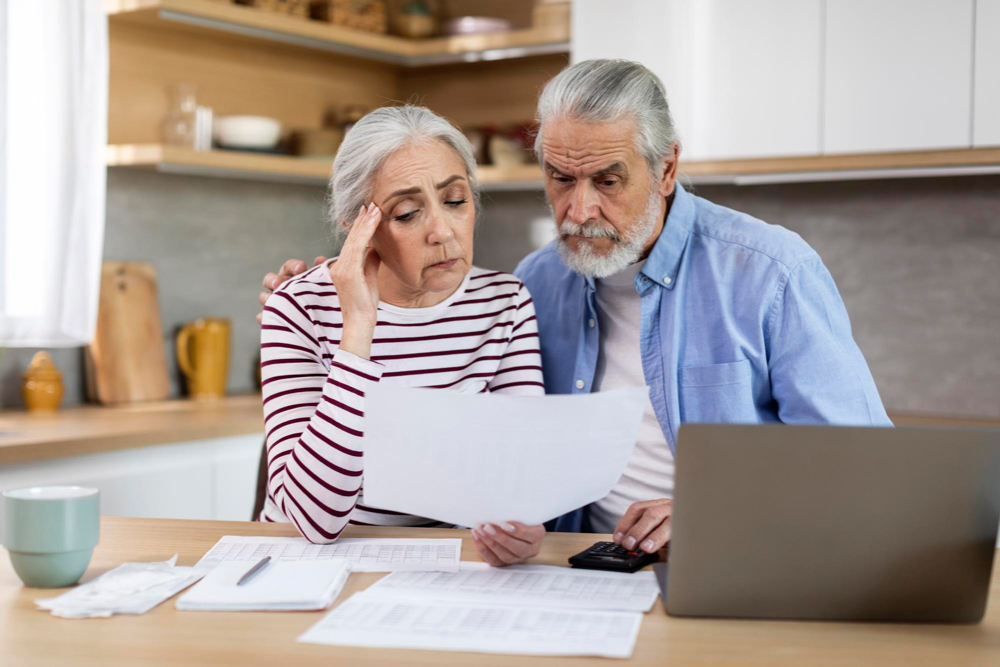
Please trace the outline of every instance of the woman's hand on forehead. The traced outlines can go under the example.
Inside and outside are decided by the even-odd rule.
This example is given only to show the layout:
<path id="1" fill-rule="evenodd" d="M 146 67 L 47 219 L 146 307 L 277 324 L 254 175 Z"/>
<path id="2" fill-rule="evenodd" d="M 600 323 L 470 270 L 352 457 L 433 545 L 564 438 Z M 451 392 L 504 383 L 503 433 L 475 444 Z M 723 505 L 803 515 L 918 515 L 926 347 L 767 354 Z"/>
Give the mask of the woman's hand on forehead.
<path id="1" fill-rule="evenodd" d="M 370 242 L 382 218 L 382 211 L 372 202 L 366 207 L 362 206 L 336 261 L 330 265 L 330 275 L 336 289 L 343 320 L 342 338 L 339 348 L 364 359 L 370 357 L 371 343 L 377 319 L 379 297 L 378 290 L 378 272 L 381 260 L 376 251 L 370 247 Z"/>

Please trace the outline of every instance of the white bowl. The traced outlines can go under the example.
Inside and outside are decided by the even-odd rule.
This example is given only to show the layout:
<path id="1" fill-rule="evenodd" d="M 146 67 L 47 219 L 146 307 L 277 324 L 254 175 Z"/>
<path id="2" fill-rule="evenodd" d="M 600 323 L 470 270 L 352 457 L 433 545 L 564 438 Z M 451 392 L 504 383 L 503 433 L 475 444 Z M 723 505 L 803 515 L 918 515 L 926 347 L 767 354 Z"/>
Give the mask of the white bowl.
<path id="1" fill-rule="evenodd" d="M 271 149 L 276 147 L 280 139 L 282 127 L 280 121 L 267 117 L 239 115 L 220 117 L 215 120 L 213 126 L 213 137 L 218 144 L 225 147 L 255 149 Z"/>
<path id="2" fill-rule="evenodd" d="M 456 35 L 479 34 L 509 31 L 513 28 L 511 22 L 499 18 L 489 17 L 464 16 L 452 19 L 447 22 L 444 27 L 444 33 L 447 35 Z"/>

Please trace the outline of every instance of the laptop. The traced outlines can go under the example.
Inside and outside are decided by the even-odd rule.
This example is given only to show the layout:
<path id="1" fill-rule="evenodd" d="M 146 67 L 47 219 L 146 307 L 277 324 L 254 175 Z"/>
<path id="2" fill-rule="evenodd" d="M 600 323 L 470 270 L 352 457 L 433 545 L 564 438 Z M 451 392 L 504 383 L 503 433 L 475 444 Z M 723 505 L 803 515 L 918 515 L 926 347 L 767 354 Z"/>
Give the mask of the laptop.
<path id="1" fill-rule="evenodd" d="M 681 426 L 678 439 L 672 532 L 668 563 L 655 566 L 667 613 L 674 616 L 761 619 L 976 623 L 982 619 L 986 606 L 1000 519 L 1000 430 L 949 428 L 867 428 L 816 426 L 695 424 Z"/>

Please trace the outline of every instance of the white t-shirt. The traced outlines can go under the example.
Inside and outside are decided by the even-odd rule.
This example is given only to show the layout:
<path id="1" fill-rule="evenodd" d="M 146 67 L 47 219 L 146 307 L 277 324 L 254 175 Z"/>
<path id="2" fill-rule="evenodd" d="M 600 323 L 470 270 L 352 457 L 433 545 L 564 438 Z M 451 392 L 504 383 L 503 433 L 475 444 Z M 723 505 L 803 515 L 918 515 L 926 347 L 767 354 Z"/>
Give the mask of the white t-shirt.
<path id="1" fill-rule="evenodd" d="M 641 301 L 634 285 L 634 280 L 641 270 L 642 261 L 628 267 L 619 273 L 596 281 L 596 298 L 598 315 L 600 344 L 593 387 L 593 391 L 605 391 L 625 387 L 645 386 L 640 348 Z M 621 478 L 609 494 L 591 507 L 591 522 L 594 531 L 611 533 L 628 507 L 635 502 L 672 497 L 674 481 L 674 458 L 656 417 L 651 400 L 647 396 L 645 410 L 633 454 Z"/>

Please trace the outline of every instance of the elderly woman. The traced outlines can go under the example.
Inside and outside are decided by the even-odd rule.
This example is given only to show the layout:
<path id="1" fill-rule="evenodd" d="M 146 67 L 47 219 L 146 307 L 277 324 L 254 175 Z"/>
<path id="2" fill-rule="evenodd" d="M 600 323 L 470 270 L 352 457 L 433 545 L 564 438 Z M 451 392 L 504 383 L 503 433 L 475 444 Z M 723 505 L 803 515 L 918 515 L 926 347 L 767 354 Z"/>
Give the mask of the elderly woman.
<path id="1" fill-rule="evenodd" d="M 332 543 L 348 524 L 399 526 L 440 526 L 428 519 L 366 506 L 363 498 L 364 404 L 366 391 L 378 382 L 473 393 L 492 392 L 523 395 L 544 393 L 537 327 L 531 297 L 518 278 L 473 266 L 473 236 L 479 191 L 471 145 L 453 125 L 423 107 L 404 106 L 374 110 L 353 127 L 337 154 L 331 183 L 330 214 L 335 228 L 348 234 L 339 257 L 324 262 L 288 281 L 268 298 L 263 312 L 261 350 L 268 472 L 267 497 L 261 520 L 293 522 L 304 537 L 315 543 Z M 522 561 L 537 553 L 545 528 L 512 523 L 478 526 L 473 532 L 476 547 L 487 562 L 497 566 Z"/>

